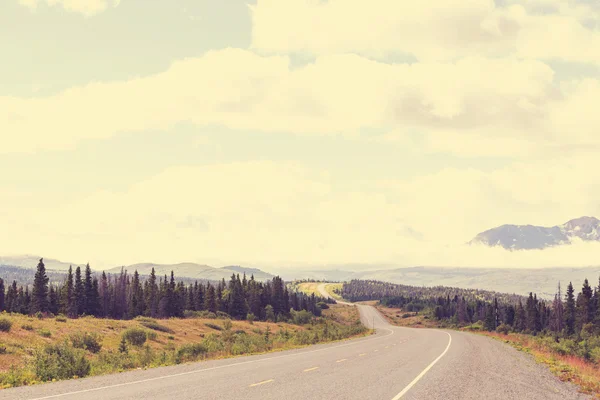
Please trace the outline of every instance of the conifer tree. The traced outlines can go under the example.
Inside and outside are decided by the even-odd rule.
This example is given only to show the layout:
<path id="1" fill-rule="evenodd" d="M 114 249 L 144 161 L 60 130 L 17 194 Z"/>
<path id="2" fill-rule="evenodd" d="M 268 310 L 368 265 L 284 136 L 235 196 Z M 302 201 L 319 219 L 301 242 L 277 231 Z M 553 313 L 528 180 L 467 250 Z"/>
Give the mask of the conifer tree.
<path id="1" fill-rule="evenodd" d="M 32 313 L 39 312 L 48 312 L 48 284 L 49 280 L 46 274 L 45 266 L 41 258 L 38 263 L 33 285 L 32 296 L 31 311 Z"/>
<path id="2" fill-rule="evenodd" d="M 566 297 L 566 301 L 564 313 L 566 334 L 569 335 L 573 335 L 575 331 L 575 306 L 574 289 L 571 281 L 567 288 Z"/>
<path id="3" fill-rule="evenodd" d="M 4 311 L 5 309 L 5 288 L 3 279 L 0 278 L 0 312 Z"/>
<path id="4" fill-rule="evenodd" d="M 82 315 L 85 311 L 85 295 L 84 284 L 82 280 L 81 269 L 78 265 L 75 272 L 74 283 L 74 301 L 76 305 L 76 316 Z"/>

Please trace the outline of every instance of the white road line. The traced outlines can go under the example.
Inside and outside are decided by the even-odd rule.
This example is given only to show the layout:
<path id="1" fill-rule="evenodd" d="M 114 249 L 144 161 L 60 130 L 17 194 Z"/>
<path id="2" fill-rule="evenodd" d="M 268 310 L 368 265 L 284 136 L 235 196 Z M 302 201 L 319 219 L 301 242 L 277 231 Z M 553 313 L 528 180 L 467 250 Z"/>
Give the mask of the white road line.
<path id="1" fill-rule="evenodd" d="M 254 387 L 268 383 L 275 381 L 273 380 L 275 379 L 272 379 L 268 380 L 257 383 L 249 385 L 249 387 Z"/>
<path id="2" fill-rule="evenodd" d="M 336 363 L 340 363 L 345 361 L 348 359 L 339 359 L 341 360 L 337 360 Z"/>
<path id="3" fill-rule="evenodd" d="M 319 369 L 319 367 L 312 367 L 314 368 L 309 368 L 304 370 L 303 372 L 308 372 L 313 371 Z"/>
<path id="4" fill-rule="evenodd" d="M 451 345 L 452 341 L 452 338 L 449 332 L 443 332 L 448 335 L 449 339 L 448 345 L 444 351 L 430 364 L 411 382 L 398 394 L 391 400 L 398 400 L 404 396 L 427 372 L 447 353 Z"/>
<path id="5" fill-rule="evenodd" d="M 368 339 L 343 344 L 336 346 L 327 347 L 320 349 L 313 350 L 260 359 L 247 361 L 191 371 L 168 375 L 161 376 L 135 381 L 111 385 L 88 389 L 78 391 L 70 392 L 29 399 L 32 400 L 44 400 L 80 394 L 126 386 L 154 381 L 182 376 L 220 369 L 272 360 L 319 352 L 354 345 L 384 338 L 393 335 L 395 331 L 391 329 L 381 328 L 390 332 L 391 333 L 384 336 L 366 338 Z"/>
<path id="6" fill-rule="evenodd" d="M 363 353 L 359 354 L 359 357 L 365 356 L 366 354 L 367 353 Z"/>

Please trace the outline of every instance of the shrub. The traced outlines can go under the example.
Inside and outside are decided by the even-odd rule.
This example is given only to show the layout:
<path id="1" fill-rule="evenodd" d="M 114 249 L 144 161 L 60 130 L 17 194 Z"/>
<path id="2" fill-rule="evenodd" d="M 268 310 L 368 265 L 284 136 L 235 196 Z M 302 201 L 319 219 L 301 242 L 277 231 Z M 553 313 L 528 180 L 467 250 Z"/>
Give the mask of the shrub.
<path id="1" fill-rule="evenodd" d="M 412 316 L 410 313 L 405 313 L 401 315 L 401 318 L 406 319 L 404 318 L 408 318 Z"/>
<path id="2" fill-rule="evenodd" d="M 221 326 L 216 324 L 207 322 L 205 325 L 206 326 L 213 329 L 220 331 L 223 329 Z"/>
<path id="3" fill-rule="evenodd" d="M 225 312 L 217 311 L 217 313 L 216 314 L 218 319 L 231 319 L 231 316 Z"/>
<path id="4" fill-rule="evenodd" d="M 510 332 L 511 328 L 509 325 L 505 324 L 500 324 L 496 329 L 497 332 L 500 333 L 507 334 Z"/>
<path id="5" fill-rule="evenodd" d="M 40 336 L 47 338 L 51 337 L 52 335 L 51 331 L 50 331 L 46 329 L 41 329 L 37 332 L 41 335 Z"/>
<path id="6" fill-rule="evenodd" d="M 189 343 L 191 344 L 186 344 L 180 347 L 177 351 L 176 358 L 176 362 L 179 363 L 189 361 L 193 361 L 197 360 L 199 356 L 204 356 L 208 351 L 207 347 L 202 343 Z"/>
<path id="7" fill-rule="evenodd" d="M 252 313 L 248 313 L 246 317 L 246 319 L 250 324 L 254 324 L 253 323 L 255 319 L 255 315 Z"/>
<path id="8" fill-rule="evenodd" d="M 43 318 L 43 316 L 42 312 L 39 311 L 35 313 L 36 318 L 41 319 Z"/>
<path id="9" fill-rule="evenodd" d="M 299 325 L 303 325 L 308 324 L 311 320 L 313 316 L 313 314 L 308 311 L 304 310 L 298 311 L 292 310 L 292 315 L 293 323 Z"/>
<path id="10" fill-rule="evenodd" d="M 157 333 L 153 331 L 150 331 L 146 332 L 148 340 L 157 341 L 157 337 L 158 337 Z"/>
<path id="11" fill-rule="evenodd" d="M 152 319 L 148 318 L 142 318 L 138 318 L 138 319 L 141 325 L 147 328 L 157 331 L 168 333 L 173 333 L 175 332 L 171 329 L 165 326 L 160 324 L 156 321 Z"/>
<path id="12" fill-rule="evenodd" d="M 223 328 L 228 331 L 232 329 L 232 321 L 229 319 L 225 320 L 225 321 L 223 325 Z"/>
<path id="13" fill-rule="evenodd" d="M 0 344 L 0 354 L 7 354 L 7 350 L 6 345 L 5 345 L 1 343 Z"/>
<path id="14" fill-rule="evenodd" d="M 34 328 L 33 327 L 31 324 L 24 324 L 20 327 L 24 330 L 31 331 L 33 331 Z"/>
<path id="15" fill-rule="evenodd" d="M 67 322 L 67 318 L 64 315 L 60 314 L 57 317 L 56 315 L 55 321 L 60 322 L 66 323 Z"/>
<path id="16" fill-rule="evenodd" d="M 12 326 L 12 323 L 9 319 L 5 318 L 0 318 L 0 332 L 9 332 Z"/>
<path id="17" fill-rule="evenodd" d="M 42 350 L 38 350 L 35 354 L 33 362 L 34 370 L 37 377 L 43 381 L 49 381 L 55 379 L 67 379 L 75 377 L 84 377 L 88 375 L 90 371 L 90 363 L 85 357 L 85 352 L 79 349 L 75 349 L 66 342 L 53 345 L 48 345 Z"/>
<path id="18" fill-rule="evenodd" d="M 73 345 L 73 347 L 86 350 L 93 353 L 97 353 L 102 349 L 101 338 L 95 333 L 90 333 L 86 332 L 84 333 L 78 332 L 70 336 L 70 339 Z"/>
<path id="19" fill-rule="evenodd" d="M 145 343 L 147 339 L 147 335 L 146 331 L 138 328 L 130 328 L 123 332 L 123 337 L 126 341 L 132 345 L 137 346 L 141 346 Z"/>
<path id="20" fill-rule="evenodd" d="M 319 302 L 318 301 L 317 306 L 323 310 L 325 309 L 329 309 L 330 308 L 328 304 L 324 302 Z"/>

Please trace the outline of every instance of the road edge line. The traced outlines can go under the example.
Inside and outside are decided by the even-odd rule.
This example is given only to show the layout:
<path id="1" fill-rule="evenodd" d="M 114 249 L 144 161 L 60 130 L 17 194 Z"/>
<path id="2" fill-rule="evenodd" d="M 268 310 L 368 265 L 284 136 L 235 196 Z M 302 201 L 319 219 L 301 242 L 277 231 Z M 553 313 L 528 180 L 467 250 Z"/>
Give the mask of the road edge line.
<path id="1" fill-rule="evenodd" d="M 419 380 L 423 378 L 423 376 L 449 351 L 452 341 L 452 336 L 447 332 L 443 332 L 448 335 L 449 339 L 448 345 L 444 351 L 430 364 L 412 381 L 399 393 L 391 400 L 398 400 L 404 396 Z"/>

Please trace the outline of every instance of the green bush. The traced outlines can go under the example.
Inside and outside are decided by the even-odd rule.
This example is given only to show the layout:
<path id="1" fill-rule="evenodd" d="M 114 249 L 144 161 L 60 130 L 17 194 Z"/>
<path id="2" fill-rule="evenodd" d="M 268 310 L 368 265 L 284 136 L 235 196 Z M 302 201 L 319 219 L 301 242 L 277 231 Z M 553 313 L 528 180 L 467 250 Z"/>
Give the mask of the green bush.
<path id="1" fill-rule="evenodd" d="M 24 330 L 31 331 L 33 331 L 34 328 L 33 327 L 31 324 L 24 324 L 20 327 Z"/>
<path id="2" fill-rule="evenodd" d="M 216 319 L 217 317 L 218 316 L 214 313 L 209 311 L 203 310 L 205 311 L 197 311 L 185 310 L 184 313 L 184 317 L 187 318 L 193 318 L 212 319 Z"/>
<path id="3" fill-rule="evenodd" d="M 256 318 L 254 314 L 250 312 L 250 313 L 247 314 L 246 319 L 250 324 L 254 324 L 252 323 L 254 322 Z"/>
<path id="4" fill-rule="evenodd" d="M 66 323 L 67 322 L 67 318 L 63 315 L 61 314 L 55 317 L 55 321 L 60 322 Z"/>
<path id="5" fill-rule="evenodd" d="M 43 318 L 43 316 L 42 312 L 39 311 L 35 313 L 36 318 L 41 319 Z"/>
<path id="6" fill-rule="evenodd" d="M 160 324 L 156 321 L 152 319 L 143 317 L 141 318 L 137 318 L 142 326 L 157 331 L 168 333 L 173 333 L 175 332 L 171 329 L 165 326 Z"/>
<path id="7" fill-rule="evenodd" d="M 93 353 L 97 353 L 102 349 L 101 338 L 96 333 L 92 333 L 84 332 L 86 333 L 78 332 L 70 336 L 70 339 L 73 345 L 73 347 L 86 350 Z"/>
<path id="8" fill-rule="evenodd" d="M 180 347 L 177 351 L 176 358 L 176 362 L 179 363 L 189 361 L 195 361 L 201 356 L 203 357 L 208 351 L 207 347 L 202 343 L 189 343 L 191 344 L 186 344 Z"/>
<path id="9" fill-rule="evenodd" d="M 12 323 L 9 319 L 5 318 L 0 318 L 0 332 L 9 332 L 12 326 Z"/>
<path id="10" fill-rule="evenodd" d="M 158 336 L 156 332 L 152 331 L 147 331 L 149 332 L 146 332 L 148 340 L 157 341 Z"/>
<path id="11" fill-rule="evenodd" d="M 225 312 L 217 311 L 217 313 L 216 314 L 218 319 L 231 319 L 231 316 Z"/>
<path id="12" fill-rule="evenodd" d="M 1 343 L 0 344 L 0 354 L 7 354 L 7 350 L 6 345 L 5 345 Z"/>
<path id="13" fill-rule="evenodd" d="M 230 319 L 226 319 L 223 325 L 224 330 L 231 330 L 232 328 L 232 321 Z"/>
<path id="14" fill-rule="evenodd" d="M 304 325 L 310 323 L 313 317 L 313 314 L 308 311 L 304 310 L 298 311 L 292 310 L 291 315 L 292 313 L 292 319 L 294 324 L 299 325 Z"/>
<path id="15" fill-rule="evenodd" d="M 135 346 L 142 346 L 146 342 L 147 338 L 147 334 L 145 330 L 137 328 L 130 328 L 123 332 L 123 336 L 128 343 Z"/>
<path id="16" fill-rule="evenodd" d="M 206 326 L 213 329 L 220 331 L 224 329 L 219 325 L 212 323 L 207 322 L 205 325 Z"/>
<path id="17" fill-rule="evenodd" d="M 35 353 L 33 363 L 35 373 L 38 378 L 43 381 L 49 381 L 55 379 L 69 379 L 75 377 L 84 377 L 88 375 L 91 367 L 89 362 L 86 358 L 83 350 L 73 348 L 66 342 L 53 345 L 48 345 Z"/>
<path id="18" fill-rule="evenodd" d="M 329 309 L 330 308 L 328 304 L 324 302 L 319 302 L 318 301 L 317 306 L 323 310 L 325 309 Z"/>
<path id="19" fill-rule="evenodd" d="M 41 335 L 40 336 L 47 338 L 48 338 L 52 336 L 51 330 L 50 332 L 48 329 L 41 329 L 37 332 Z"/>
<path id="20" fill-rule="evenodd" d="M 500 324 L 496 329 L 496 331 L 500 333 L 507 334 L 510 332 L 511 328 L 509 325 L 505 324 Z"/>

